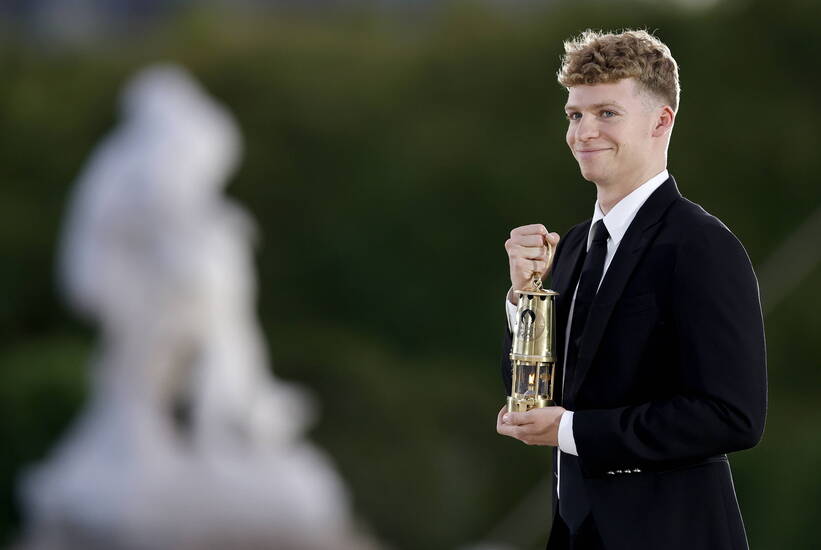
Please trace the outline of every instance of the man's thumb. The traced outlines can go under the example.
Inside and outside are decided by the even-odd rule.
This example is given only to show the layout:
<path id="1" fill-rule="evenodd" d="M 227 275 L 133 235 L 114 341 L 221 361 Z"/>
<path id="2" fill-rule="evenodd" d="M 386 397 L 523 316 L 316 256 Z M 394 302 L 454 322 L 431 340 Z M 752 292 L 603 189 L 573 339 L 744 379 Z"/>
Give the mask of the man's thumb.
<path id="1" fill-rule="evenodd" d="M 514 425 L 518 425 L 523 423 L 523 413 L 515 412 L 509 412 L 504 415 L 502 419 L 504 423 Z"/>

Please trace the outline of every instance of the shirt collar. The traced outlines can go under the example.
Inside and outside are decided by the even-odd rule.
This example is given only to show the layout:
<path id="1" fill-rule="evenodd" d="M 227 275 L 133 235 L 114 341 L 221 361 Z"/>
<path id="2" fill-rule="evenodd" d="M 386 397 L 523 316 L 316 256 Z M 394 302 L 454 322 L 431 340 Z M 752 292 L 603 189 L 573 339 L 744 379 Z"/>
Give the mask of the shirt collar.
<path id="1" fill-rule="evenodd" d="M 669 178 L 669 174 L 666 169 L 648 180 L 622 199 L 605 215 L 602 211 L 597 200 L 594 206 L 594 212 L 588 235 L 587 250 L 592 245 L 592 230 L 595 223 L 601 219 L 606 227 L 614 246 L 618 246 L 628 228 L 638 211 L 651 194 Z"/>

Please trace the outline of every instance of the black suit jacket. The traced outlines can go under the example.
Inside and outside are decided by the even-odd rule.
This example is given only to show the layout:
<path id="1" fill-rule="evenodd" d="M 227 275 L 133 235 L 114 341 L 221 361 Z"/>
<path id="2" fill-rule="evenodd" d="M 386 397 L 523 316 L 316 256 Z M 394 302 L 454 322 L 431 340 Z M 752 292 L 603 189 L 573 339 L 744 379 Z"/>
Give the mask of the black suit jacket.
<path id="1" fill-rule="evenodd" d="M 569 373 L 557 401 L 574 414 L 573 432 L 595 521 L 607 549 L 733 549 L 748 548 L 726 454 L 755 446 L 762 436 L 766 411 L 766 368 L 764 335 L 757 282 L 748 257 L 740 242 L 720 221 L 680 195 L 672 176 L 648 198 L 625 233 L 595 298 L 580 343 L 575 372 Z M 571 228 L 560 241 L 553 269 L 552 288 L 557 291 L 557 346 L 562 366 L 567 316 L 585 255 L 590 220 Z M 503 377 L 509 394 L 511 333 L 507 332 L 502 362 Z M 555 497 L 555 452 L 554 448 L 554 511 L 558 509 Z"/>

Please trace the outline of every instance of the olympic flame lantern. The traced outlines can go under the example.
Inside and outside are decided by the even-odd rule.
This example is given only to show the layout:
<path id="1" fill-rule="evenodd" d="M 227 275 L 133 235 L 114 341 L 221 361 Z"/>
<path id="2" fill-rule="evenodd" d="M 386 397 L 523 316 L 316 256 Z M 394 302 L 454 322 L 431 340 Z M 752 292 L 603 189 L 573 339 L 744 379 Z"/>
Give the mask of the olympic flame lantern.
<path id="1" fill-rule="evenodd" d="M 507 398 L 507 408 L 509 412 L 524 411 L 553 405 L 555 370 L 555 297 L 559 294 L 554 291 L 542 288 L 541 273 L 535 272 L 527 288 L 514 291 L 518 298 L 517 316 L 518 324 L 514 333 L 510 355 L 512 371 L 511 395 Z M 548 244 L 547 266 L 552 263 L 554 248 Z"/>

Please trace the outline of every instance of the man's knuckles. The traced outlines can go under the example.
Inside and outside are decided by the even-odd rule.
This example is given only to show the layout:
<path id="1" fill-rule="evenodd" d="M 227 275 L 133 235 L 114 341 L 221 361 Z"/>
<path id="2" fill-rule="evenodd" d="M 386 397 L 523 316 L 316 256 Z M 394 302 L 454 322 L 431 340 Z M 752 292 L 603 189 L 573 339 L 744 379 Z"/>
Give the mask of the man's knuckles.
<path id="1" fill-rule="evenodd" d="M 513 248 L 507 252 L 511 260 L 524 263 L 536 260 L 541 261 L 546 261 L 547 257 L 547 251 L 546 247 L 521 247 L 517 248 Z"/>
<path id="2" fill-rule="evenodd" d="M 512 229 L 510 234 L 513 238 L 518 235 L 539 234 L 547 235 L 548 232 L 543 224 L 530 224 L 528 225 L 520 226 Z"/>
<path id="3" fill-rule="evenodd" d="M 518 235 L 509 239 L 512 245 L 523 247 L 536 247 L 544 245 L 544 235 L 531 234 L 529 235 Z"/>

